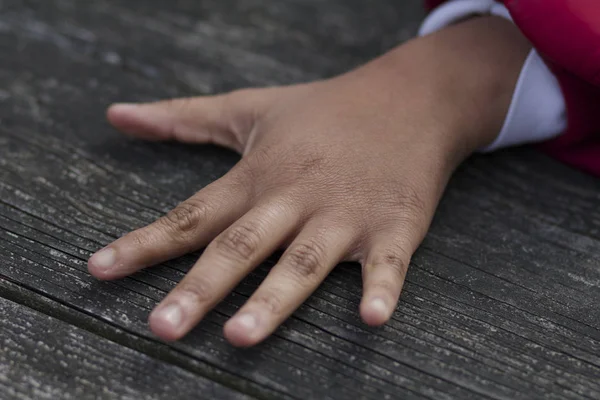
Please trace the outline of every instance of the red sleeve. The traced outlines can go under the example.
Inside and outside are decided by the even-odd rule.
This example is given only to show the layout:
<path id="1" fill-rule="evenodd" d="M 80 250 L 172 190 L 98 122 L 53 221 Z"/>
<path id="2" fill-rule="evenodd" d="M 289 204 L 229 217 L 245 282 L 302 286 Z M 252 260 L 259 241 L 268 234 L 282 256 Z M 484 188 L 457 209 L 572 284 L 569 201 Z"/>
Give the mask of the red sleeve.
<path id="1" fill-rule="evenodd" d="M 427 10 L 431 10 L 433 9 L 441 4 L 447 0 L 425 0 L 425 6 Z"/>
<path id="2" fill-rule="evenodd" d="M 542 145 L 542 149 L 557 159 L 599 176 L 600 175 L 600 0 L 503 0 L 517 25 L 544 58 L 559 80 L 567 104 L 568 128 L 561 136 Z M 426 8 L 432 9 L 445 2 L 445 0 L 425 0 Z"/>
<path id="3" fill-rule="evenodd" d="M 502 0 L 510 12 L 516 24 L 532 43 L 538 51 L 550 60 L 580 77 L 600 87 L 600 3 L 596 0 Z M 425 0 L 426 9 L 433 9 L 447 0 Z"/>
<path id="4" fill-rule="evenodd" d="M 559 80 L 567 105 L 568 128 L 562 135 L 542 146 L 546 152 L 560 160 L 596 175 L 600 176 L 600 5 L 597 0 L 503 0 L 515 22 L 536 48 L 546 59 L 548 64 Z"/>
<path id="5" fill-rule="evenodd" d="M 600 87 L 600 2 L 596 0 L 505 0 L 504 2 L 516 23 L 537 49 L 541 53 L 551 60 L 580 77 Z"/>

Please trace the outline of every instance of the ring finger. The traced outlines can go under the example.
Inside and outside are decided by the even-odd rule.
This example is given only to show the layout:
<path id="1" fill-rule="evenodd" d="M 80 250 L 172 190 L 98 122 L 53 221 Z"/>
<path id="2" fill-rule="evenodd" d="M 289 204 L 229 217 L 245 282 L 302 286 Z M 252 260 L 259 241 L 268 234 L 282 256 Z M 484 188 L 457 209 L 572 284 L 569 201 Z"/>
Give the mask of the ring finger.
<path id="1" fill-rule="evenodd" d="M 225 326 L 225 335 L 233 345 L 245 347 L 254 345 L 266 338 L 306 300 L 317 288 L 334 267 L 348 254 L 356 236 L 353 230 L 342 228 L 334 221 L 326 225 L 322 221 L 312 220 L 292 243 L 262 284 L 241 309 Z"/>

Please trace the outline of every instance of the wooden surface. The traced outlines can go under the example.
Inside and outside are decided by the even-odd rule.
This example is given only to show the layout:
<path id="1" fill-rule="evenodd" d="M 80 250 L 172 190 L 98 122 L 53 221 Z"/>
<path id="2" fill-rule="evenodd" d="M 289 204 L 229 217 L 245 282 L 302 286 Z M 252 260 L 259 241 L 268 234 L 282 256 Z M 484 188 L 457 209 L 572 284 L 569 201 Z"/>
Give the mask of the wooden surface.
<path id="1" fill-rule="evenodd" d="M 127 231 L 148 223 L 225 172 L 238 160 L 235 154 L 216 148 L 144 143 L 127 139 L 110 129 L 103 119 L 103 108 L 114 100 L 141 100 L 217 92 L 240 87 L 288 83 L 328 76 L 345 70 L 410 37 L 422 16 L 419 1 L 349 0 L 170 0 L 0 0 L 0 399 L 244 399 L 425 399 L 599 399 L 600 387 L 600 181 L 567 168 L 531 150 L 515 150 L 470 160 L 453 179 L 429 234 L 411 265 L 405 290 L 392 322 L 381 330 L 363 326 L 357 314 L 361 283 L 358 265 L 340 265 L 310 300 L 267 342 L 251 350 L 235 350 L 222 339 L 221 327 L 257 286 L 273 261 L 259 268 L 184 341 L 165 345 L 149 333 L 146 323 L 148 312 L 183 275 L 195 258 L 187 256 L 117 282 L 99 283 L 86 273 L 86 259 L 94 251 Z"/>

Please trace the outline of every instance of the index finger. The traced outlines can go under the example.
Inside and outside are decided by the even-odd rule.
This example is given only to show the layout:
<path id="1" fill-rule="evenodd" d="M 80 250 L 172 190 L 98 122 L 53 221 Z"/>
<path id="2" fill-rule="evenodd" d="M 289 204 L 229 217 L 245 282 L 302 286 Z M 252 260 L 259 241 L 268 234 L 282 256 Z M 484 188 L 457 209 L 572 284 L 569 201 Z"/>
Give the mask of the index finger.
<path id="1" fill-rule="evenodd" d="M 233 171 L 209 185 L 153 223 L 143 228 L 133 231 L 112 243 L 92 256 L 88 263 L 88 269 L 96 278 L 105 280 L 122 278 L 148 266 L 154 265 L 205 247 L 210 241 L 245 213 L 249 209 L 250 197 L 248 192 L 235 176 Z"/>

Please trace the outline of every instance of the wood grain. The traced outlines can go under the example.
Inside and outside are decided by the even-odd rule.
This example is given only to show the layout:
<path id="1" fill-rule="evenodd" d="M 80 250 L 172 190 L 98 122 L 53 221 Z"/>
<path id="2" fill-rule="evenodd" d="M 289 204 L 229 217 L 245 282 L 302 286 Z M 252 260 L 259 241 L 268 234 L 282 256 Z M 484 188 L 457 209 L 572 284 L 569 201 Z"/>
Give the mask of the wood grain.
<path id="1" fill-rule="evenodd" d="M 165 376 L 141 366 L 148 359 L 181 383 L 182 396 L 206 385 L 266 399 L 295 398 L 344 399 L 422 398 L 439 399 L 592 399 L 600 397 L 600 218 L 600 182 L 525 148 L 470 159 L 455 176 L 442 202 L 429 235 L 413 259 L 404 292 L 392 322 L 382 329 L 367 328 L 357 316 L 362 281 L 357 265 L 340 265 L 308 302 L 266 343 L 252 350 L 234 350 L 222 339 L 222 326 L 256 288 L 273 263 L 273 258 L 252 274 L 183 342 L 163 344 L 149 333 L 145 321 L 151 308 L 182 278 L 195 259 L 193 254 L 116 282 L 99 283 L 87 275 L 85 261 L 92 252 L 130 230 L 150 222 L 199 189 L 223 175 L 238 160 L 236 155 L 216 147 L 142 143 L 121 137 L 103 122 L 103 108 L 112 101 L 130 101 L 213 93 L 246 86 L 276 85 L 330 76 L 365 61 L 411 35 L 422 15 L 418 1 L 301 0 L 189 1 L 128 0 L 87 2 L 72 0 L 0 0 L 0 290 L 0 296 L 10 300 L 3 312 L 23 315 L 20 322 L 4 321 L 0 338 L 14 350 L 0 355 L 0 390 L 35 399 L 34 387 L 23 378 L 13 383 L 7 369 L 19 355 L 45 350 L 34 338 L 59 346 L 76 345 L 61 338 L 81 337 L 73 351 L 108 349 L 93 367 L 108 372 L 121 392 L 139 399 L 152 386 L 128 382 L 117 353 L 127 354 L 126 362 L 148 372 L 159 393 Z M 102 386 L 100 381 L 58 381 L 38 370 L 31 375 L 44 387 L 91 396 Z M 61 367 L 62 358 L 44 355 L 48 370 Z M 24 334 L 20 328 L 25 322 L 36 328 Z M 68 365 L 75 371 L 81 360 Z"/>
<path id="2" fill-rule="evenodd" d="M 249 398 L 170 364 L 153 359 L 142 353 L 120 345 L 16 303 L 0 298 L 0 319 L 2 351 L 0 355 L 0 398 L 5 399 L 33 398 L 64 399 L 169 399 L 176 393 L 179 399 L 195 399 L 199 397 L 224 399 L 245 399 Z"/>

